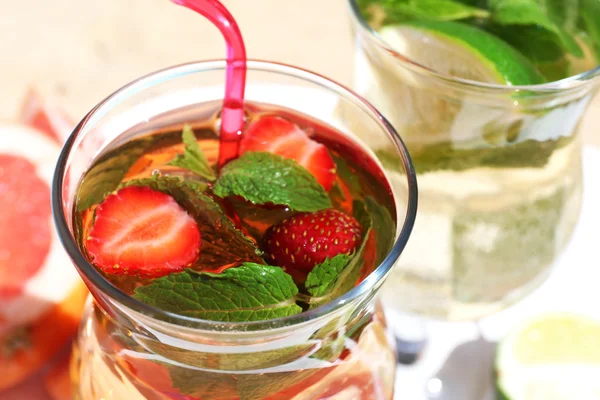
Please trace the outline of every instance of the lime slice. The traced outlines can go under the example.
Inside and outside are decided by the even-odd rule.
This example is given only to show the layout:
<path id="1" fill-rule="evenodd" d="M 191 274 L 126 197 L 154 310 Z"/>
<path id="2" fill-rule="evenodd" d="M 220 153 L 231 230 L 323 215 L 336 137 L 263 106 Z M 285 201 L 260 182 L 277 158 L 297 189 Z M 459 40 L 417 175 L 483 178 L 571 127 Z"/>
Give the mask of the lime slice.
<path id="1" fill-rule="evenodd" d="M 504 41 L 480 29 L 454 22 L 436 21 L 420 21 L 397 25 L 384 26 L 379 32 L 380 37 L 396 51 L 419 63 L 440 73 L 471 80 L 510 85 L 526 85 L 544 83 L 544 78 L 535 68 L 531 62 L 515 49 Z"/>
<path id="2" fill-rule="evenodd" d="M 574 399 L 589 400 L 600 400 L 600 326 L 600 322 L 586 317 L 569 314 L 549 314 L 530 320 L 511 331 L 498 348 L 496 367 L 498 377 L 497 386 L 501 398 L 513 400 L 570 400 Z"/>

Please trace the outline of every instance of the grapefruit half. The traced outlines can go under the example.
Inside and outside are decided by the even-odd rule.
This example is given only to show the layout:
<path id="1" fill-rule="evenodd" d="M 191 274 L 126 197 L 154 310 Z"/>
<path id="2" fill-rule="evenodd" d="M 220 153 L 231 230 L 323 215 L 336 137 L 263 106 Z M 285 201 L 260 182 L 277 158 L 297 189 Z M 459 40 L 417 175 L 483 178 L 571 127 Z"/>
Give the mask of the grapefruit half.
<path id="1" fill-rule="evenodd" d="M 50 203 L 50 188 L 54 169 L 60 149 L 57 141 L 33 128 L 18 124 L 0 123 L 0 390 L 12 386 L 33 374 L 56 354 L 75 334 L 87 294 L 86 289 L 61 245 L 53 225 Z"/>

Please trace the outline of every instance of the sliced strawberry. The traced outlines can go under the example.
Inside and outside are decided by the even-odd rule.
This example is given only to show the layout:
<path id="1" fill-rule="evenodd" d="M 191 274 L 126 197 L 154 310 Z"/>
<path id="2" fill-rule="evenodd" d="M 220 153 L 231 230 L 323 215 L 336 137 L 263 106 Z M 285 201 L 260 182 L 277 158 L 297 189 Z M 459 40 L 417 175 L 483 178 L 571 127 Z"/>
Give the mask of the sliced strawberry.
<path id="1" fill-rule="evenodd" d="M 331 188 L 336 177 L 335 164 L 328 150 L 324 145 L 313 140 L 300 128 L 291 122 L 280 117 L 264 116 L 249 126 L 242 136 L 240 144 L 240 153 L 251 151 L 261 151 L 274 153 L 286 158 L 294 159 L 308 170 L 327 191 Z"/>
<path id="2" fill-rule="evenodd" d="M 339 254 L 348 254 L 357 248 L 361 239 L 361 226 L 354 218 L 334 209 L 328 209 L 312 213 L 300 213 L 283 221 L 279 224 L 272 227 L 267 231 L 264 238 L 268 255 L 275 265 L 294 270 L 309 271 L 316 265 Z"/>
<path id="3" fill-rule="evenodd" d="M 63 143 L 73 130 L 75 125 L 65 112 L 54 103 L 54 102 L 44 99 L 36 90 L 32 89 L 26 95 L 21 107 L 20 118 L 21 122 L 38 130 L 60 143 Z"/>
<path id="4" fill-rule="evenodd" d="M 118 275 L 135 275 L 153 278 L 180 271 L 197 258 L 200 249 L 201 237 L 196 221 L 169 195 L 146 187 L 129 186 L 108 197 L 96 210 L 96 219 L 86 243 L 87 250 L 92 257 L 94 264 L 106 273 Z"/>

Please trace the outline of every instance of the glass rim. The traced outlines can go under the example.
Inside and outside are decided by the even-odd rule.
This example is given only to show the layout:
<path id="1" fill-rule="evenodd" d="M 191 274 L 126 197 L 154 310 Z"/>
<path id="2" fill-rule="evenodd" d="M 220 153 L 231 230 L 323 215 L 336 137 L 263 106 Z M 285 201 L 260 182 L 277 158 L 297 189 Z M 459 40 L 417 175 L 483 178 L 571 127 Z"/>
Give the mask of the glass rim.
<path id="1" fill-rule="evenodd" d="M 55 170 L 52 185 L 52 210 L 55 223 L 61 241 L 76 268 L 92 285 L 109 298 L 130 309 L 155 320 L 205 331 L 230 332 L 258 331 L 289 327 L 317 319 L 332 313 L 367 292 L 386 276 L 397 260 L 405 247 L 415 222 L 417 206 L 417 186 L 416 173 L 406 146 L 394 128 L 369 102 L 346 87 L 326 77 L 308 70 L 277 62 L 257 60 L 248 60 L 247 67 L 249 71 L 273 72 L 304 80 L 322 87 L 342 97 L 350 97 L 379 121 L 396 147 L 403 164 L 408 187 L 408 194 L 405 219 L 394 243 L 386 257 L 365 280 L 341 296 L 314 309 L 290 316 L 269 320 L 245 322 L 222 322 L 189 317 L 170 312 L 151 306 L 136 299 L 122 291 L 103 277 L 99 271 L 90 264 L 80 250 L 70 230 L 63 206 L 63 190 L 65 170 L 76 140 L 82 131 L 97 113 L 107 108 L 111 108 L 130 96 L 144 89 L 181 76 L 225 69 L 226 60 L 217 59 L 180 64 L 162 69 L 143 76 L 121 87 L 90 110 L 77 125 L 62 148 Z"/>
<path id="2" fill-rule="evenodd" d="M 378 45 L 390 53 L 399 61 L 408 65 L 421 74 L 436 78 L 448 83 L 461 85 L 467 88 L 475 90 L 490 90 L 499 92 L 506 91 L 531 91 L 543 93 L 554 93 L 558 91 L 564 91 L 579 88 L 599 79 L 600 75 L 600 64 L 589 70 L 560 80 L 548 82 L 540 84 L 526 85 L 505 85 L 460 78 L 440 73 L 415 61 L 390 47 L 372 27 L 364 17 L 360 10 L 356 0 L 347 0 L 352 15 L 356 24 Z"/>

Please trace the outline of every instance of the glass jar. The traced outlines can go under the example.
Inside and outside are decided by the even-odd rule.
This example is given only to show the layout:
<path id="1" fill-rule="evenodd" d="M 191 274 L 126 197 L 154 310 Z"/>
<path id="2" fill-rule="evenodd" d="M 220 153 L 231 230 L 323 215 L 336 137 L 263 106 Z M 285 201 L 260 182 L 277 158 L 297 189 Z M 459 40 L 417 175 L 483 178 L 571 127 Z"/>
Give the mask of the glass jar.
<path id="1" fill-rule="evenodd" d="M 419 182 L 419 210 L 411 240 L 397 266 L 382 290 L 383 296 L 389 305 L 402 310 L 441 319 L 454 320 L 476 319 L 496 312 L 525 296 L 545 280 L 554 262 L 568 242 L 578 219 L 582 194 L 579 122 L 600 84 L 600 67 L 561 81 L 531 86 L 506 86 L 457 78 L 439 73 L 416 62 L 388 45 L 361 15 L 356 0 L 348 0 L 356 46 L 355 89 L 381 111 L 403 138 L 411 154 Z M 373 150 L 383 159 L 388 152 L 387 143 L 374 145 Z M 435 44 L 424 50 L 433 59 L 436 53 Z M 384 166 L 392 171 L 397 166 L 392 162 L 386 162 Z M 427 41 L 418 44 L 427 48 Z"/>
<path id="2" fill-rule="evenodd" d="M 337 395 L 339 399 L 393 399 L 396 360 L 393 341 L 387 332 L 384 315 L 374 296 L 402 252 L 410 233 L 416 212 L 416 181 L 409 156 L 401 140 L 384 118 L 370 105 L 352 92 L 321 76 L 285 65 L 255 61 L 248 62 L 246 100 L 285 107 L 305 114 L 336 128 L 358 143 L 361 137 L 376 137 L 396 149 L 392 157 L 405 173 L 390 180 L 396 207 L 396 231 L 388 233 L 397 239 L 385 260 L 361 283 L 342 296 L 320 307 L 293 316 L 267 321 L 236 323 L 201 320 L 170 313 L 139 302 L 113 286 L 86 260 L 74 237 L 73 214 L 74 197 L 81 177 L 99 155 L 166 120 L 158 115 L 175 115 L 171 123 L 194 118 L 203 103 L 222 99 L 224 89 L 225 61 L 210 61 L 183 65 L 160 71 L 137 80 L 116 92 L 98 105 L 84 118 L 66 144 L 58 163 L 53 190 L 53 205 L 58 231 L 69 254 L 92 294 L 79 334 L 71 369 L 76 398 L 84 400 L 187 399 L 322 399 Z M 367 130 L 356 134 L 336 112 L 340 105 L 351 108 Z M 366 142 L 363 146 L 368 154 L 373 154 Z"/>

